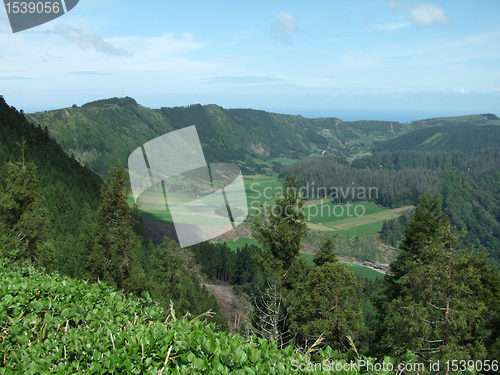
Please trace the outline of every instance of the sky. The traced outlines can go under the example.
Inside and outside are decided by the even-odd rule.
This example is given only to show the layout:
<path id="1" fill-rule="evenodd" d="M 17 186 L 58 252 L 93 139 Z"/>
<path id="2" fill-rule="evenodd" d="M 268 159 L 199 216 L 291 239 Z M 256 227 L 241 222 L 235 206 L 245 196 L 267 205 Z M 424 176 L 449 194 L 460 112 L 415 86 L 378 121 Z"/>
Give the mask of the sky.
<path id="1" fill-rule="evenodd" d="M 79 4 L 68 13 L 50 22 L 28 30 L 12 33 L 5 8 L 0 8 L 0 92 L 9 104 L 28 113 L 67 107 L 105 98 L 125 96 L 133 97 L 139 104 L 152 108 L 180 106 L 198 103 L 219 105 L 225 108 L 250 108 L 311 117 L 336 117 L 345 120 L 387 120 L 403 122 L 434 117 L 489 113 L 500 115 L 500 0 L 467 1 L 463 0 L 418 2 L 398 0 L 384 1 L 264 1 L 114 0 L 80 0 Z"/>

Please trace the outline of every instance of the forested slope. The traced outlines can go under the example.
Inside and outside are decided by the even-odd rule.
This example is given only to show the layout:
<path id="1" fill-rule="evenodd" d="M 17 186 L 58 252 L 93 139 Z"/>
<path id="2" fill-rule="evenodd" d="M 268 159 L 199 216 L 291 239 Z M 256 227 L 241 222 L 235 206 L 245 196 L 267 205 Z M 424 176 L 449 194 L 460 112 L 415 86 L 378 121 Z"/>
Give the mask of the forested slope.
<path id="1" fill-rule="evenodd" d="M 64 153 L 60 146 L 52 139 L 48 130 L 32 126 L 22 113 L 11 107 L 1 97 L 0 106 L 0 256 L 15 261 L 28 261 L 35 265 L 66 275 L 92 281 L 105 280 L 110 284 L 139 295 L 148 293 L 158 302 L 167 307 L 172 299 L 180 313 L 190 312 L 196 314 L 211 309 L 219 314 L 213 318 L 222 329 L 227 329 L 227 323 L 215 299 L 202 289 L 198 279 L 186 270 L 178 254 L 179 247 L 175 242 L 167 240 L 163 243 L 155 246 L 146 240 L 142 224 L 137 217 L 137 212 L 128 206 L 128 174 L 119 166 L 111 170 L 104 182 L 94 173 Z"/>
<path id="2" fill-rule="evenodd" d="M 267 160 L 281 156 L 299 158 L 328 151 L 344 157 L 351 157 L 367 151 L 382 142 L 422 128 L 438 126 L 441 122 L 436 123 L 429 120 L 403 124 L 389 121 L 361 121 L 345 122 L 336 118 L 307 119 L 301 116 L 293 116 L 248 109 L 225 109 L 216 105 L 193 105 L 181 107 L 163 107 L 159 109 L 150 109 L 139 104 L 133 99 L 126 97 L 100 100 L 74 107 L 28 114 L 28 119 L 36 125 L 46 126 L 68 155 L 74 155 L 76 159 L 103 177 L 117 159 L 125 163 L 130 152 L 147 141 L 176 129 L 196 125 L 206 158 L 210 162 L 242 162 L 253 159 Z M 496 124 L 497 120 L 479 116 L 468 116 L 473 119 L 467 124 L 481 125 Z M 443 119 L 448 124 L 461 123 L 461 118 Z"/>
<path id="3" fill-rule="evenodd" d="M 469 125 L 463 126 L 438 126 L 430 128 L 420 129 L 385 142 L 379 143 L 372 149 L 376 152 L 387 151 L 391 152 L 404 150 L 427 151 L 444 151 L 448 152 L 459 151 L 470 153 L 483 150 L 496 149 L 500 149 L 500 126 L 496 125 L 482 126 L 473 126 Z"/>
<path id="4" fill-rule="evenodd" d="M 404 151 L 376 153 L 359 158 L 348 164 L 337 158 L 330 157 L 305 159 L 293 166 L 303 186 L 314 181 L 317 191 L 318 187 L 326 187 L 327 194 L 335 196 L 337 189 L 341 192 L 354 189 L 354 197 L 350 193 L 345 196 L 338 192 L 338 202 L 371 200 L 384 206 L 395 207 L 417 203 L 419 196 L 430 190 L 441 194 L 443 211 L 448 214 L 457 231 L 464 229 L 467 233 L 459 242 L 459 247 L 474 246 L 486 250 L 494 262 L 498 265 L 500 260 L 500 150 L 489 150 L 472 153 L 460 152 L 428 152 Z M 398 228 L 399 238 L 403 233 L 402 228 Z M 391 233 L 385 233 L 386 238 L 394 237 Z M 366 193 L 359 196 L 360 188 Z M 372 194 L 368 195 L 371 187 Z"/>

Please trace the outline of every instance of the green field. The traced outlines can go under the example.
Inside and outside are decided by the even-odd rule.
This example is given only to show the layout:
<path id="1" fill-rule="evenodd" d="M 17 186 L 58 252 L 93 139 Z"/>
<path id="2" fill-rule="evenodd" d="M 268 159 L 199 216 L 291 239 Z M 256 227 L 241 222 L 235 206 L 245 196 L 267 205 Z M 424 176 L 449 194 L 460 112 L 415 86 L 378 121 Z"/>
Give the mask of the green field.
<path id="1" fill-rule="evenodd" d="M 281 182 L 275 177 L 256 175 L 258 176 L 245 176 L 244 180 L 247 197 L 247 201 L 249 206 L 249 215 L 255 214 L 259 214 L 259 211 L 263 212 L 264 208 L 260 206 L 266 203 L 270 206 L 274 200 L 272 197 L 274 193 L 280 191 L 281 186 Z"/>
<path id="2" fill-rule="evenodd" d="M 374 214 L 388 210 L 372 202 L 362 202 L 350 203 L 349 205 L 343 204 L 334 204 L 330 199 L 322 201 L 322 203 L 307 207 L 304 211 L 307 220 L 316 223 L 326 224 L 327 223 L 337 222 L 348 219 L 353 219 L 355 220 L 361 217 Z"/>
<path id="3" fill-rule="evenodd" d="M 255 239 L 245 238 L 241 237 L 243 238 L 239 238 L 235 241 L 223 241 L 220 243 L 225 243 L 232 251 L 236 251 L 239 248 L 243 248 L 247 243 L 249 246 L 254 245 L 260 247 L 261 247 L 261 244 L 257 241 Z"/>
<path id="4" fill-rule="evenodd" d="M 359 202 L 347 204 L 333 204 L 331 200 L 317 200 L 304 201 L 305 207 L 304 211 L 308 228 L 313 230 L 334 232 L 343 236 L 367 238 L 380 232 L 384 221 L 400 216 L 403 212 L 393 212 L 372 202 Z M 216 226 L 227 225 L 226 219 L 212 213 L 220 203 L 220 198 L 215 195 L 211 196 L 210 192 L 200 193 L 203 203 L 196 202 L 196 197 L 187 187 L 192 180 L 187 178 L 185 181 L 181 181 L 186 188 L 182 191 L 167 191 L 167 202 L 177 204 L 177 214 L 184 222 L 195 225 Z M 281 184 L 276 176 L 252 175 L 254 176 L 244 176 L 244 184 L 247 197 L 248 215 L 258 215 L 264 211 L 264 205 L 273 205 L 272 195 L 280 190 Z M 148 220 L 173 222 L 172 215 L 166 207 L 162 188 L 147 190 L 141 194 L 139 203 L 142 211 L 142 217 Z M 225 191 L 229 198 L 234 192 L 230 188 Z M 129 204 L 133 203 L 132 195 L 129 199 Z"/>
<path id="5" fill-rule="evenodd" d="M 279 157 L 281 158 L 277 158 L 270 161 L 272 161 L 286 165 L 292 165 L 298 162 L 298 160 L 286 158 L 287 157 Z"/>
<path id="6" fill-rule="evenodd" d="M 353 262 L 345 261 L 348 265 L 348 270 L 356 274 L 361 277 L 372 279 L 383 278 L 385 275 L 368 267 L 359 265 Z M 300 256 L 310 265 L 314 265 L 314 254 L 305 253 L 301 253 Z"/>

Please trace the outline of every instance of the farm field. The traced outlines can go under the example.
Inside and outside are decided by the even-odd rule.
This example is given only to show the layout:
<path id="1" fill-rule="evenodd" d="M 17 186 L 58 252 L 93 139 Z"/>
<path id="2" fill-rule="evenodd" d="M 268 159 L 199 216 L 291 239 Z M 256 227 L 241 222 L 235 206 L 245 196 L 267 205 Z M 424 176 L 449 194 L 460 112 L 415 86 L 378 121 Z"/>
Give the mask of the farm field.
<path id="1" fill-rule="evenodd" d="M 388 210 L 372 202 L 362 202 L 350 203 L 349 205 L 343 204 L 334 204 L 331 200 L 323 200 L 318 204 L 310 206 L 304 210 L 307 220 L 316 223 L 327 224 L 325 223 L 339 222 L 348 219 L 357 219 L 360 217 L 364 217 Z"/>
<path id="2" fill-rule="evenodd" d="M 280 163 L 286 165 L 292 165 L 298 162 L 298 160 L 288 158 L 284 157 L 280 157 L 272 160 L 270 161 Z"/>
<path id="3" fill-rule="evenodd" d="M 382 229 L 383 223 L 388 220 L 398 217 L 406 211 L 414 208 L 414 205 L 395 209 L 384 209 L 378 212 L 357 217 L 346 218 L 339 220 L 318 224 L 311 222 L 306 223 L 310 229 L 322 231 L 330 231 L 334 233 L 346 236 L 368 237 L 372 234 L 379 233 Z"/>
<path id="4" fill-rule="evenodd" d="M 224 243 L 232 250 L 230 251 L 235 251 L 239 248 L 241 248 L 245 246 L 245 244 L 248 244 L 249 246 L 254 245 L 259 247 L 261 246 L 259 242 L 257 240 L 248 238 L 239 238 L 235 241 L 222 241 L 222 243 Z"/>
<path id="5" fill-rule="evenodd" d="M 305 202 L 304 212 L 308 221 L 307 225 L 309 229 L 332 232 L 343 236 L 367 238 L 380 232 L 384 221 L 400 216 L 403 212 L 414 207 L 410 206 L 394 209 L 384 208 L 372 202 L 359 202 L 348 204 L 335 204 L 330 200 L 311 200 Z M 195 196 L 192 192 L 184 191 L 167 191 L 167 202 L 179 205 L 177 214 L 185 221 L 197 225 L 219 226 L 226 223 L 225 219 L 220 217 L 212 212 L 222 201 L 221 196 L 212 196 L 207 193 L 200 193 L 203 204 L 197 201 Z M 273 201 L 272 195 L 280 189 L 281 184 L 276 176 L 254 175 L 244 177 L 244 184 L 247 197 L 248 215 L 257 215 L 265 210 L 263 204 L 272 205 Z M 148 220 L 173 222 L 172 216 L 165 203 L 162 188 L 148 190 L 141 194 L 139 203 L 142 210 L 142 217 Z M 227 194 L 229 198 L 233 193 L 229 187 Z M 129 204 L 133 204 L 133 197 L 129 196 Z"/>
<path id="6" fill-rule="evenodd" d="M 350 261 L 346 261 L 340 260 L 348 264 L 348 270 L 353 272 L 361 277 L 365 277 L 370 279 L 383 278 L 384 276 L 383 274 L 365 266 L 359 265 L 355 262 Z M 236 249 L 245 246 L 245 244 L 259 246 L 260 248 L 260 244 L 254 239 L 246 238 L 240 238 L 235 241 L 223 241 L 232 251 L 236 251 Z M 300 256 L 301 258 L 305 259 L 308 264 L 313 265 L 314 254 L 306 253 L 301 253 Z"/>

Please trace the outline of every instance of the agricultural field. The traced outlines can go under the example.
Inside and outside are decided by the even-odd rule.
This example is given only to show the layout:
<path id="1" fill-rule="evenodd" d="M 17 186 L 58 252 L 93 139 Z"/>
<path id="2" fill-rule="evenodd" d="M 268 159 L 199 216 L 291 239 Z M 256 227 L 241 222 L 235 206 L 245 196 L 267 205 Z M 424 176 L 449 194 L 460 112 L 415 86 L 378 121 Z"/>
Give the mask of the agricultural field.
<path id="1" fill-rule="evenodd" d="M 247 200 L 249 208 L 249 215 L 257 215 L 265 209 L 260 206 L 266 203 L 270 206 L 274 200 L 272 196 L 274 193 L 278 192 L 281 187 L 281 182 L 274 176 L 267 176 L 258 175 L 254 176 L 245 176 L 244 180 L 247 197 Z"/>
<path id="2" fill-rule="evenodd" d="M 363 205 L 366 209 L 366 215 L 349 217 L 339 217 L 338 220 L 333 220 L 319 224 L 312 221 L 307 224 L 309 229 L 321 231 L 328 231 L 345 236 L 365 237 L 369 237 L 380 232 L 385 221 L 395 218 L 401 215 L 405 212 L 414 208 L 414 206 L 410 206 L 393 209 L 388 209 L 378 206 L 371 202 L 366 202 L 362 203 L 355 203 Z M 323 219 L 329 220 L 328 216 Z"/>
<path id="3" fill-rule="evenodd" d="M 405 211 L 414 207 L 410 206 L 396 209 L 384 208 L 372 202 L 359 202 L 347 204 L 335 204 L 330 200 L 312 200 L 304 202 L 304 211 L 309 229 L 324 232 L 330 232 L 349 237 L 369 238 L 381 231 L 384 221 L 400 216 Z M 227 218 L 219 216 L 213 211 L 224 201 L 221 194 L 209 194 L 213 191 L 200 191 L 198 199 L 192 188 L 193 180 L 187 179 L 183 181 L 182 188 L 171 184 L 165 187 L 168 204 L 176 204 L 176 216 L 185 223 L 208 226 L 216 226 L 227 225 Z M 272 205 L 274 201 L 272 195 L 280 190 L 281 184 L 276 176 L 254 175 L 252 176 L 244 176 L 244 186 L 247 197 L 248 211 L 249 216 L 258 214 L 264 211 L 264 205 Z M 143 218 L 153 221 L 160 221 L 173 222 L 172 214 L 166 205 L 162 187 L 149 189 L 142 193 L 138 202 L 141 209 Z M 238 190 L 234 190 L 232 186 L 225 188 L 228 199 L 235 197 Z M 133 198 L 129 197 L 129 203 L 133 204 Z"/>
<path id="4" fill-rule="evenodd" d="M 239 238 L 235 241 L 222 241 L 222 243 L 225 243 L 231 250 L 232 251 L 236 251 L 239 247 L 240 249 L 243 247 L 247 244 L 250 246 L 253 245 L 260 247 L 261 245 L 257 240 L 248 238 L 242 238 Z"/>
<path id="5" fill-rule="evenodd" d="M 281 158 L 277 158 L 270 161 L 272 162 L 276 162 L 285 165 L 292 165 L 298 162 L 298 160 L 294 159 L 292 159 L 284 157 L 279 157 Z"/>
<path id="6" fill-rule="evenodd" d="M 348 270 L 353 272 L 361 277 L 365 277 L 370 279 L 381 278 L 385 276 L 383 274 L 365 266 L 357 264 L 356 262 L 340 260 L 348 264 Z M 258 246 L 262 246 L 254 239 L 246 238 L 240 238 L 235 241 L 223 241 L 232 251 L 236 251 L 237 248 L 241 248 L 245 246 L 245 244 Z M 305 259 L 308 264 L 313 265 L 314 255 L 309 253 L 301 253 L 300 256 L 301 258 Z"/>
<path id="7" fill-rule="evenodd" d="M 304 211 L 307 220 L 319 224 L 335 223 L 345 220 L 353 219 L 354 220 L 388 210 L 372 202 L 360 202 L 345 204 L 334 204 L 331 199 L 321 201 L 317 204 L 308 206 Z"/>

